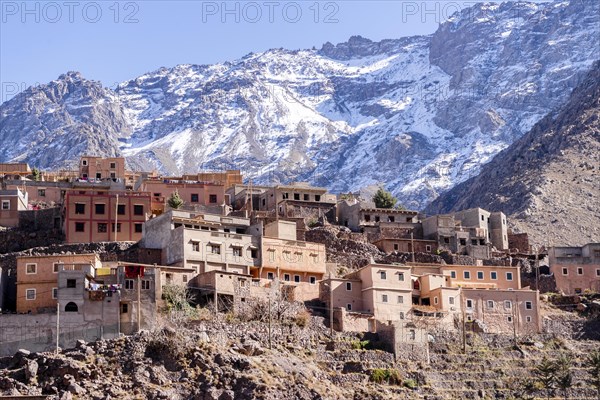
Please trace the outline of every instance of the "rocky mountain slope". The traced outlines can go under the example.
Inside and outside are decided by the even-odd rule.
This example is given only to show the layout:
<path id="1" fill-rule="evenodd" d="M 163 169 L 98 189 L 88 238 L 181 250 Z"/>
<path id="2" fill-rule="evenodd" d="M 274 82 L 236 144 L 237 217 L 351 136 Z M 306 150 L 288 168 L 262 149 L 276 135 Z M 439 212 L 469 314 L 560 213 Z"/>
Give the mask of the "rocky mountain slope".
<path id="1" fill-rule="evenodd" d="M 557 3 L 527 3 L 477 4 L 450 17 L 434 34 L 375 42 L 358 36 L 338 45 L 327 43 L 319 50 L 273 50 L 249 55 L 237 61 L 211 65 L 180 65 L 173 68 L 162 68 L 126 82 L 113 91 L 71 72 L 46 85 L 31 88 L 0 105 L 0 161 L 23 160 L 40 167 L 59 167 L 75 160 L 80 153 L 127 155 L 129 165 L 145 169 L 157 168 L 170 173 L 192 172 L 202 168 L 239 168 L 256 182 L 305 180 L 340 192 L 383 183 L 408 207 L 421 208 L 437 195 L 476 174 L 484 163 L 528 131 L 540 118 L 566 101 L 568 95 L 598 56 L 600 15 L 599 2 L 575 0 Z"/>
<path id="2" fill-rule="evenodd" d="M 600 62 L 597 62 L 582 82 L 573 92 L 568 102 L 558 111 L 550 114 L 535 125 L 533 129 L 483 167 L 481 174 L 457 186 L 440 197 L 427 207 L 426 212 L 439 213 L 479 206 L 505 212 L 510 218 L 516 229 L 528 232 L 530 237 L 538 244 L 563 245 L 574 245 L 600 241 Z"/>

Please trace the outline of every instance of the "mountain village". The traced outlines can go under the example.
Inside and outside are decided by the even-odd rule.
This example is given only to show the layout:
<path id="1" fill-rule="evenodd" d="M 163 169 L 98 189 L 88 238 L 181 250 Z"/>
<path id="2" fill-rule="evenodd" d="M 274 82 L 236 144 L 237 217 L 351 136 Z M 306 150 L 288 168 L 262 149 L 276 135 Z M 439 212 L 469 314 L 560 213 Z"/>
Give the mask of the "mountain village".
<path id="1" fill-rule="evenodd" d="M 0 164 L 2 179 L 0 223 L 8 231 L 43 226 L 70 246 L 110 242 L 135 243 L 135 252 L 105 261 L 91 251 L 62 251 L 56 254 L 18 256 L 1 264 L 0 301 L 2 328 L 0 357 L 10 355 L 23 348 L 37 352 L 72 346 L 79 340 L 107 339 L 154 328 L 177 288 L 193 307 L 207 307 L 215 313 L 248 313 L 259 303 L 294 304 L 325 316 L 324 323 L 331 332 L 377 333 L 398 358 L 408 350 L 426 349 L 434 330 L 489 333 L 525 337 L 546 331 L 548 323 L 541 311 L 540 291 L 554 291 L 570 296 L 600 291 L 600 242 L 582 246 L 550 247 L 529 245 L 527 233 L 512 233 L 504 213 L 475 208 L 445 215 L 427 215 L 397 207 L 390 195 L 363 199 L 359 193 L 337 194 L 301 182 L 263 186 L 245 182 L 239 170 L 205 172 L 177 177 L 127 170 L 124 158 L 81 157 L 78 171 L 39 171 L 18 163 Z M 377 262 L 371 257 L 360 265 L 352 264 L 352 254 L 333 260 L 327 243 L 314 232 L 333 231 L 348 243 L 375 247 L 393 262 Z M 525 278 L 522 269 L 533 265 L 533 279 Z M 552 275 L 555 287 L 547 286 Z"/>

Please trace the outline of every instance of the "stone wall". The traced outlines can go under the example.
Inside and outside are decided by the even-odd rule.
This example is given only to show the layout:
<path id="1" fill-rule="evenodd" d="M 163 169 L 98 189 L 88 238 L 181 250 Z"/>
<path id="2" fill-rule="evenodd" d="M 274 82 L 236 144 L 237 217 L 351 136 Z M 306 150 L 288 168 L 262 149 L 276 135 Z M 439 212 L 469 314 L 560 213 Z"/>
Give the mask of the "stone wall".
<path id="1" fill-rule="evenodd" d="M 27 210 L 19 212 L 19 228 L 25 231 L 53 231 L 60 232 L 62 225 L 62 215 L 60 207 L 54 207 L 38 210 Z"/>
<path id="2" fill-rule="evenodd" d="M 52 351 L 56 348 L 56 314 L 40 314 L 36 315 L 0 315 L 0 357 L 12 355 L 19 349 L 24 349 L 37 352 Z M 102 338 L 109 339 L 117 336 L 118 326 L 114 325 L 103 326 L 100 320 L 85 321 L 81 314 L 71 315 L 60 313 L 60 332 L 59 347 L 64 348 L 74 347 L 77 340 L 93 341 Z"/>

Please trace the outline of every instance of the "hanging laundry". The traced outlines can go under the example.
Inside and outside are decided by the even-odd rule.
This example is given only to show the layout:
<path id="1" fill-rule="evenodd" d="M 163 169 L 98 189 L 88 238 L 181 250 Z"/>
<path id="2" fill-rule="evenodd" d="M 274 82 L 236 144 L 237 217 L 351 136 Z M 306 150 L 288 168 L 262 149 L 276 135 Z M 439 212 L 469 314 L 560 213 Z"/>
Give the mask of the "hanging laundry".
<path id="1" fill-rule="evenodd" d="M 144 275 L 144 268 L 143 266 L 129 265 L 125 267 L 125 274 L 126 278 L 132 278 L 143 277 Z"/>

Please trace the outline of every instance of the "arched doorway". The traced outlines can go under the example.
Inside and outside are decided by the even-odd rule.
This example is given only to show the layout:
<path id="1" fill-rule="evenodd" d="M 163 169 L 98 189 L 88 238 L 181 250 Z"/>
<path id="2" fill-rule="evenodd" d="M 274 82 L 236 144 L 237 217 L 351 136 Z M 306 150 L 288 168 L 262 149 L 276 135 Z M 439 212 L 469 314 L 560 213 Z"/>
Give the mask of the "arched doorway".
<path id="1" fill-rule="evenodd" d="M 73 302 L 69 302 L 65 307 L 65 312 L 78 312 L 78 308 L 77 304 Z"/>

